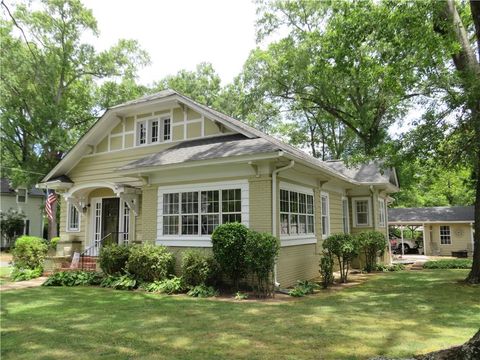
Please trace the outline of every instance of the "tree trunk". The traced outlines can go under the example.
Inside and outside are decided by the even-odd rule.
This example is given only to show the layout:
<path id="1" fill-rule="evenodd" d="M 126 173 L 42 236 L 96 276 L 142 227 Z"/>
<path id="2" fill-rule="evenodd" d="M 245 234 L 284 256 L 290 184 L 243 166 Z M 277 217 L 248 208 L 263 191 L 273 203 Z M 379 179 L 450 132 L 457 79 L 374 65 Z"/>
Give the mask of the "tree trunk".
<path id="1" fill-rule="evenodd" d="M 454 0 L 446 0 L 441 11 L 436 13 L 434 21 L 438 24 L 446 24 L 448 27 L 435 26 L 435 30 L 440 34 L 446 38 L 454 36 L 459 45 L 459 50 L 452 54 L 452 58 L 456 69 L 459 73 L 463 83 L 463 89 L 467 97 L 467 106 L 471 112 L 471 117 L 470 121 L 474 132 L 473 138 L 474 164 L 473 164 L 476 177 L 475 223 L 474 227 L 475 231 L 474 240 L 474 251 L 472 268 L 466 280 L 468 283 L 480 283 L 480 99 L 479 93 L 480 75 L 480 64 L 468 39 L 468 35 L 463 24 L 456 8 Z M 474 23 L 477 35 L 478 35 L 480 20 L 478 19 L 479 13 L 478 5 L 473 0 L 470 4 Z"/>

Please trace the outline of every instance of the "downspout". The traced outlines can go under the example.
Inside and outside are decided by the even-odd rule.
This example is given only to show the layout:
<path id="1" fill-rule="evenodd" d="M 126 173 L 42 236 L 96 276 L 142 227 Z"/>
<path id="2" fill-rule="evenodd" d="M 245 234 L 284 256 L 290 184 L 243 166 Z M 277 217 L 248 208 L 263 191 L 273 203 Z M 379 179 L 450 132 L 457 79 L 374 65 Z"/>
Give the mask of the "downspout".
<path id="1" fill-rule="evenodd" d="M 285 166 L 272 171 L 272 235 L 277 237 L 277 181 L 277 174 L 283 171 L 291 168 L 295 165 L 295 161 L 291 160 L 289 164 Z M 274 270 L 274 283 L 275 287 L 279 287 L 280 284 L 277 280 L 277 261 L 275 261 Z"/>

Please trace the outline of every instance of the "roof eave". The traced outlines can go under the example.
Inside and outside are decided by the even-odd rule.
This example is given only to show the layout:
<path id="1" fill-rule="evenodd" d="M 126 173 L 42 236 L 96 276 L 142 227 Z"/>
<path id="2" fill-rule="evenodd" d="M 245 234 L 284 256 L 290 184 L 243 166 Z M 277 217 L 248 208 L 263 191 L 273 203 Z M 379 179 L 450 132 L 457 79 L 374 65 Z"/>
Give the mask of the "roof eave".
<path id="1" fill-rule="evenodd" d="M 253 161 L 277 159 L 283 156 L 285 154 L 280 151 L 263 153 L 252 155 L 247 155 L 233 156 L 203 160 L 195 160 L 182 162 L 163 165 L 148 166 L 129 169 L 124 169 L 120 168 L 115 170 L 120 174 L 128 176 L 129 175 L 137 176 L 145 174 L 146 175 L 153 172 L 184 168 L 189 168 L 212 165 L 219 165 L 231 163 L 239 163 Z"/>

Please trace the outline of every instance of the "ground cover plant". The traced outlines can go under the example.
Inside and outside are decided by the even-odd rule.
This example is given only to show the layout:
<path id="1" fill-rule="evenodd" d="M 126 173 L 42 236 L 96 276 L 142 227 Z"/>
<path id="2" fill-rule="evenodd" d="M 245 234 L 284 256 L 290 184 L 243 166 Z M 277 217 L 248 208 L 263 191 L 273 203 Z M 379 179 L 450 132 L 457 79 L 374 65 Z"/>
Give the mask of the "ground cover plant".
<path id="1" fill-rule="evenodd" d="M 463 343 L 477 333 L 480 320 L 479 288 L 461 283 L 468 270 L 426 270 L 419 272 L 394 272 L 373 274 L 366 282 L 339 291 L 327 292 L 322 291 L 310 296 L 285 302 L 241 301 L 236 302 L 163 295 L 143 292 L 117 291 L 108 288 L 92 287 L 43 287 L 3 292 L 1 298 L 1 358 L 14 360 L 45 359 L 59 360 L 80 359 L 210 359 L 214 358 L 247 359 L 366 359 L 377 356 L 404 358 Z M 462 307 L 452 300 L 452 294 L 462 299 Z"/>
<path id="2" fill-rule="evenodd" d="M 429 269 L 470 269 L 472 266 L 472 260 L 470 259 L 444 259 L 440 260 L 436 260 L 428 261 L 424 264 L 424 268 Z"/>

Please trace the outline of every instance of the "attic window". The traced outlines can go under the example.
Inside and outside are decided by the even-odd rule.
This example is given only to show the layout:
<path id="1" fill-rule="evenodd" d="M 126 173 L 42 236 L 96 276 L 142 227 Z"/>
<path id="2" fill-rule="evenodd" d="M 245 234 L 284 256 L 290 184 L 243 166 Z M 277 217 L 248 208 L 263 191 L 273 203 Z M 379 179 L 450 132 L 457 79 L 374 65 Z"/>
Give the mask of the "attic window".
<path id="1" fill-rule="evenodd" d="M 166 118 L 160 119 L 155 119 L 138 121 L 136 126 L 137 146 L 141 145 L 150 144 L 171 140 L 171 123 L 170 118 Z"/>
<path id="2" fill-rule="evenodd" d="M 16 202 L 19 203 L 26 203 L 27 201 L 27 190 L 23 188 L 19 188 L 18 190 L 17 188 Z"/>

